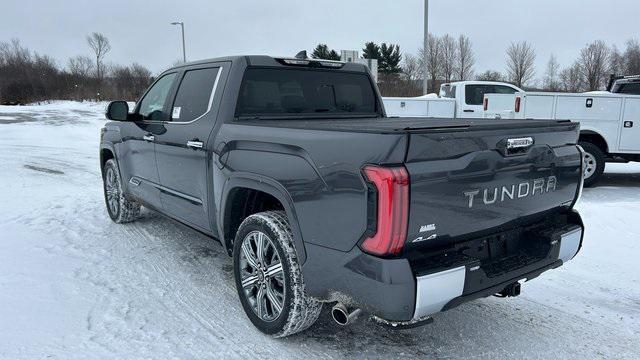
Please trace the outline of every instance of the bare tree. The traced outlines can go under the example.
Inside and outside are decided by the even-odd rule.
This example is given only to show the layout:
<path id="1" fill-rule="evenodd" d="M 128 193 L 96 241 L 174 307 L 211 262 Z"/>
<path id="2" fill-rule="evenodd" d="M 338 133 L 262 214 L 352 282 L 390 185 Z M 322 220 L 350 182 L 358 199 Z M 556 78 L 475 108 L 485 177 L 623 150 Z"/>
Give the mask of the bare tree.
<path id="1" fill-rule="evenodd" d="M 476 76 L 476 80 L 481 81 L 503 81 L 504 77 L 501 73 L 497 71 L 488 70 Z"/>
<path id="2" fill-rule="evenodd" d="M 111 50 L 111 46 L 109 40 L 104 35 L 100 33 L 95 32 L 88 36 L 87 37 L 87 42 L 90 47 L 93 51 L 95 55 L 96 59 L 96 77 L 101 80 L 104 77 L 103 60 L 107 53 Z"/>
<path id="3" fill-rule="evenodd" d="M 532 80 L 535 74 L 535 64 L 536 55 L 532 45 L 525 41 L 517 43 L 512 43 L 507 50 L 507 73 L 509 80 L 519 87 L 523 87 L 527 83 Z"/>
<path id="4" fill-rule="evenodd" d="M 560 85 L 562 90 L 566 92 L 578 92 L 582 91 L 585 87 L 583 77 L 583 71 L 580 64 L 577 60 L 573 65 L 565 69 L 560 72 Z"/>
<path id="5" fill-rule="evenodd" d="M 548 62 L 543 81 L 543 86 L 545 90 L 552 91 L 558 91 L 560 88 L 559 74 L 560 70 L 560 66 L 554 54 L 552 54 Z"/>
<path id="6" fill-rule="evenodd" d="M 425 49 L 421 49 L 419 53 L 420 61 L 420 68 L 425 69 L 427 73 L 422 75 L 429 78 L 429 91 L 434 93 L 436 86 L 436 82 L 442 71 L 441 56 L 442 47 L 440 39 L 432 34 L 429 34 L 426 42 L 428 47 Z M 425 57 L 423 52 L 426 51 L 426 59 L 427 63 L 425 67 L 424 61 Z"/>
<path id="7" fill-rule="evenodd" d="M 94 70 L 94 66 L 93 62 L 88 56 L 79 56 L 73 57 L 68 60 L 68 64 L 67 66 L 72 76 L 79 78 L 89 78 Z"/>
<path id="8" fill-rule="evenodd" d="M 622 53 L 618 50 L 617 46 L 613 45 L 610 50 L 610 53 L 608 67 L 608 73 L 616 75 L 625 75 L 627 71 L 626 66 L 627 65 L 624 57 Z"/>
<path id="9" fill-rule="evenodd" d="M 472 43 L 468 37 L 464 35 L 460 35 L 458 39 L 457 46 L 457 56 L 456 75 L 457 79 L 461 81 L 471 79 L 473 76 L 473 68 L 475 64 L 475 57 L 473 53 L 472 47 Z"/>
<path id="10" fill-rule="evenodd" d="M 627 42 L 625 51 L 624 56 L 626 63 L 626 75 L 640 75 L 640 44 L 636 39 L 632 39 Z"/>
<path id="11" fill-rule="evenodd" d="M 588 45 L 581 50 L 579 61 L 583 72 L 583 76 L 589 91 L 599 90 L 604 84 L 606 76 L 610 51 L 607 45 L 603 41 L 599 40 Z"/>
<path id="12" fill-rule="evenodd" d="M 457 63 L 457 50 L 456 41 L 453 37 L 447 34 L 440 38 L 441 48 L 441 56 L 442 74 L 444 78 L 445 82 L 450 82 L 453 77 Z"/>

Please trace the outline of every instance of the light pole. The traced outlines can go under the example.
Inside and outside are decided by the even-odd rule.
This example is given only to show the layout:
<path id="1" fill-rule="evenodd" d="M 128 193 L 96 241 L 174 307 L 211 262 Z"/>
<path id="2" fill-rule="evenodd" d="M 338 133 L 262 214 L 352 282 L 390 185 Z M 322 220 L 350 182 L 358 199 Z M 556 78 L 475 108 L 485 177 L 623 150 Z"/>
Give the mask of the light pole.
<path id="1" fill-rule="evenodd" d="M 428 56 L 427 54 L 429 38 L 428 21 L 428 14 L 429 0 L 425 0 L 424 9 L 424 33 L 423 56 L 424 70 L 423 90 L 423 94 L 426 95 L 428 94 L 428 64 L 427 66 Z"/>
<path id="2" fill-rule="evenodd" d="M 171 25 L 181 25 L 182 41 L 183 58 L 183 62 L 186 63 L 186 56 L 185 43 L 184 26 L 184 22 L 180 21 L 181 22 L 172 22 Z"/>

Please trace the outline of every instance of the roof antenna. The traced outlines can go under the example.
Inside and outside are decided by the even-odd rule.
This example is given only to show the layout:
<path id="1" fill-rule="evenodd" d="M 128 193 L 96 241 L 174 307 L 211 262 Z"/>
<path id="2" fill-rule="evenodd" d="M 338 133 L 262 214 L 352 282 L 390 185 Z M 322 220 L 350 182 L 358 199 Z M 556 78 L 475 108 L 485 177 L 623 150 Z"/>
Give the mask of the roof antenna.
<path id="1" fill-rule="evenodd" d="M 306 50 L 301 50 L 303 51 L 298 52 L 295 56 L 296 59 L 305 60 L 307 60 L 308 59 L 307 52 Z"/>

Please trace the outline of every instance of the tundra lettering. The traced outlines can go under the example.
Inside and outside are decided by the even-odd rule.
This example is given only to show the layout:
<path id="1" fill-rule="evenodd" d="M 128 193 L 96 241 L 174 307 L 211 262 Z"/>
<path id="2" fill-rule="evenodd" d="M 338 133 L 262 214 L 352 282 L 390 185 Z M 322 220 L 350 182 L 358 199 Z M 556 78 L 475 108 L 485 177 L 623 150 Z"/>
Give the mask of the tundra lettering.
<path id="1" fill-rule="evenodd" d="M 474 200 L 482 191 L 483 195 L 483 204 L 488 205 L 494 204 L 497 202 L 504 202 L 507 200 L 521 199 L 529 196 L 542 195 L 546 193 L 555 191 L 557 186 L 557 180 L 556 176 L 551 176 L 546 179 L 542 178 L 534 180 L 530 182 L 525 182 L 508 186 L 497 187 L 482 190 L 478 189 L 464 192 L 464 196 L 468 197 L 468 207 L 473 208 L 474 204 Z M 517 190 L 517 198 L 516 195 L 516 188 Z"/>
<path id="2" fill-rule="evenodd" d="M 130 113 L 127 102 L 111 102 L 106 110 L 107 122 L 101 136 L 100 156 L 107 213 L 118 224 L 137 220 L 142 205 L 217 239 L 232 259 L 236 292 L 248 320 L 262 332 L 281 338 L 309 328 L 329 304 L 333 319 L 342 326 L 365 314 L 382 324 L 397 327 L 427 324 L 433 315 L 472 300 L 497 294 L 514 297 L 520 280 L 534 278 L 571 260 L 580 250 L 584 226 L 574 206 L 580 195 L 584 160 L 577 142 L 579 125 L 573 122 L 553 120 L 483 120 L 443 118 L 388 118 L 377 88 L 365 65 L 310 59 L 302 55 L 294 59 L 263 56 L 235 56 L 178 65 L 159 75 Z M 518 154 L 505 152 L 505 139 L 510 139 Z"/>

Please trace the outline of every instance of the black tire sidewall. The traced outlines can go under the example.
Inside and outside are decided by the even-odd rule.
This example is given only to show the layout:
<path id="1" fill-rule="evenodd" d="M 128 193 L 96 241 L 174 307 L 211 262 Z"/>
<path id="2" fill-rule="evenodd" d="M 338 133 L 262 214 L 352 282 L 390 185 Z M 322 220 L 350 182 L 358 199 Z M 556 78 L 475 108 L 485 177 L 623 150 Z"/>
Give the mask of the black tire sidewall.
<path id="1" fill-rule="evenodd" d="M 242 306 L 246 314 L 254 325 L 262 332 L 269 335 L 273 335 L 282 331 L 286 324 L 292 307 L 293 295 L 293 280 L 291 274 L 291 267 L 289 263 L 290 259 L 287 257 L 282 245 L 282 239 L 262 220 L 257 217 L 250 217 L 242 224 L 237 233 L 234 241 L 233 256 L 233 261 L 234 275 L 236 287 Z M 271 322 L 267 322 L 259 318 L 254 312 L 245 296 L 241 283 L 239 255 L 240 256 L 242 240 L 253 231 L 260 231 L 267 235 L 272 241 L 280 257 L 285 278 L 285 295 L 283 309 L 281 313 L 277 319 Z"/>
<path id="2" fill-rule="evenodd" d="M 585 179 L 584 184 L 585 187 L 589 187 L 594 185 L 597 182 L 604 172 L 605 166 L 606 165 L 604 153 L 602 151 L 599 147 L 591 143 L 587 142 L 579 142 L 579 145 L 583 148 L 585 152 L 591 154 L 596 162 L 596 169 L 594 173 L 591 177 Z"/>
<path id="3" fill-rule="evenodd" d="M 109 160 L 104 164 L 103 175 L 103 192 L 106 208 L 107 206 L 107 211 L 109 215 L 112 220 L 117 222 L 119 218 L 121 210 L 121 202 L 118 198 L 118 210 L 116 214 L 113 214 L 109 206 L 106 188 L 106 179 L 108 168 L 115 172 L 116 181 L 120 189 L 121 189 L 120 179 L 117 167 L 114 160 Z"/>

